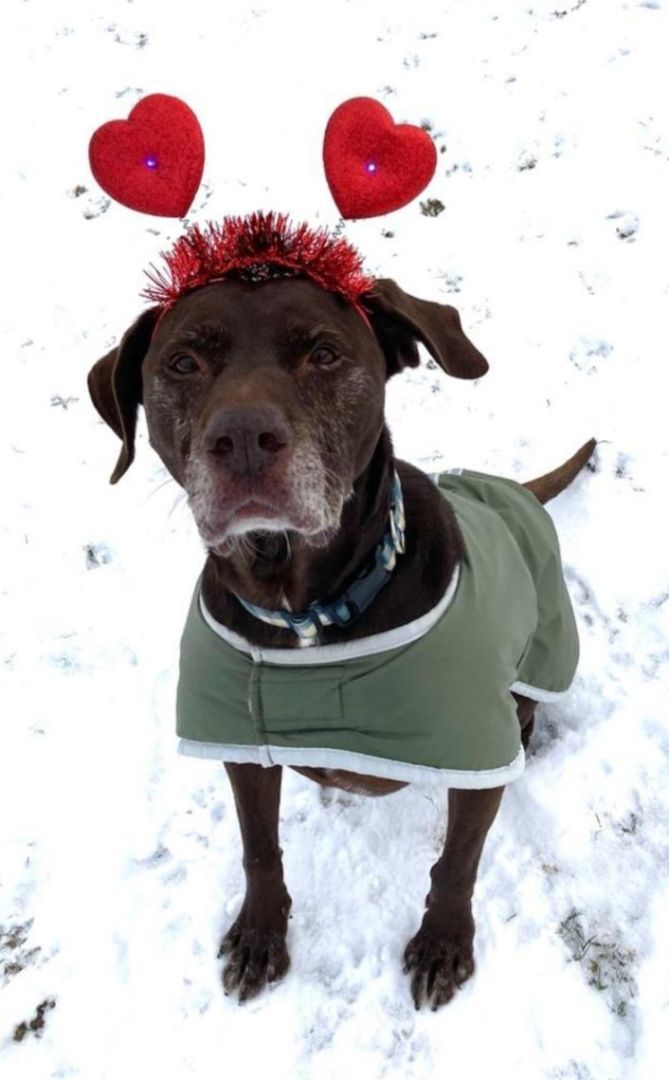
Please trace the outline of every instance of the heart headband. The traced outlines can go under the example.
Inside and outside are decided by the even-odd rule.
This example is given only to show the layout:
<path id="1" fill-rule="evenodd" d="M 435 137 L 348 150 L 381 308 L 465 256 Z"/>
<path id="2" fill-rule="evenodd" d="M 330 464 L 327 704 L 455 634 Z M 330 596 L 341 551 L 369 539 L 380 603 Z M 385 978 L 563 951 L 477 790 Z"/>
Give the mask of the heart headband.
<path id="1" fill-rule="evenodd" d="M 186 292 L 233 274 L 250 281 L 264 281 L 277 276 L 304 275 L 353 304 L 366 320 L 359 298 L 373 287 L 374 279 L 363 274 L 361 256 L 348 241 L 324 230 L 313 230 L 307 224 L 291 227 L 286 215 L 271 213 L 256 212 L 245 218 L 226 217 L 221 224 L 192 225 L 163 256 L 168 269 L 146 271 L 150 282 L 141 295 L 159 305 L 164 315 Z M 204 139 L 196 115 L 182 100 L 158 93 L 142 99 L 131 111 L 127 120 L 110 121 L 96 130 L 89 143 L 90 168 L 101 187 L 116 201 L 132 209 L 160 216 L 183 217 L 191 206 L 200 183 L 204 166 Z M 372 98 L 359 97 L 346 101 L 333 112 L 326 127 L 323 148 L 324 174 L 342 219 L 366 218 L 385 214 L 408 204 L 427 186 L 436 169 L 436 150 L 430 135 L 418 126 L 395 124 L 389 111 Z"/>

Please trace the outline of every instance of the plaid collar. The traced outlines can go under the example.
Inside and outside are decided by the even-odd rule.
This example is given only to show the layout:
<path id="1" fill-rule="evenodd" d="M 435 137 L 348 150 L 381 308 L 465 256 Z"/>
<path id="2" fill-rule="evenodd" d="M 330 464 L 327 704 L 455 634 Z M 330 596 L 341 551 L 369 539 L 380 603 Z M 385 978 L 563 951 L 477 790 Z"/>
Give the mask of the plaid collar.
<path id="1" fill-rule="evenodd" d="M 405 520 L 402 490 L 398 473 L 393 469 L 389 526 L 381 542 L 377 546 L 372 567 L 368 562 L 351 586 L 334 601 L 327 604 L 315 602 L 302 612 L 298 614 L 282 610 L 268 610 L 248 602 L 235 593 L 236 599 L 252 614 L 266 623 L 291 629 L 301 638 L 315 640 L 321 628 L 330 625 L 347 626 L 354 622 L 370 605 L 380 591 L 389 580 L 396 563 L 396 556 L 405 552 Z"/>

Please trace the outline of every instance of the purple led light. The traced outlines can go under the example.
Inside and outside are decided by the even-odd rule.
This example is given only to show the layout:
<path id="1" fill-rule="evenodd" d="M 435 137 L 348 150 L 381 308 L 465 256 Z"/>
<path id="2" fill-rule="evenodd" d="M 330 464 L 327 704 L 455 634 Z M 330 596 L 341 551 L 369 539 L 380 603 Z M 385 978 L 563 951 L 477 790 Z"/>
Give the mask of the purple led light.
<path id="1" fill-rule="evenodd" d="M 150 155 L 144 158 L 144 163 L 147 168 L 154 169 L 158 168 L 158 162 L 156 157 Z"/>
<path id="2" fill-rule="evenodd" d="M 366 170 L 368 173 L 372 173 L 376 171 L 377 165 L 373 162 L 369 162 L 366 166 Z"/>

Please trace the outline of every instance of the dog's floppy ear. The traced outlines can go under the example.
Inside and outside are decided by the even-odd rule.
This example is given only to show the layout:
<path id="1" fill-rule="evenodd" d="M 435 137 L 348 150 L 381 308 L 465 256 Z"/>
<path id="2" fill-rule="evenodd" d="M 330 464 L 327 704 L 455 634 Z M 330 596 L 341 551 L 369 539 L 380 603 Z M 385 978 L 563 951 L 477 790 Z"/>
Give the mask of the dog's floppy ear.
<path id="1" fill-rule="evenodd" d="M 457 378 L 472 379 L 482 376 L 488 369 L 488 363 L 463 332 L 458 311 L 451 306 L 416 298 L 405 292 L 392 279 L 377 279 L 371 292 L 364 294 L 364 304 L 386 359 L 388 378 L 407 366 L 414 367 L 420 365 L 416 339 L 422 343 L 445 372 Z"/>
<path id="2" fill-rule="evenodd" d="M 158 308 L 152 308 L 142 313 L 125 333 L 119 345 L 95 363 L 88 376 L 88 388 L 94 405 L 100 415 L 122 441 L 123 445 L 110 481 L 115 484 L 130 466 L 134 457 L 134 444 L 138 407 L 142 400 L 142 387 L 141 368 L 143 359 L 148 349 L 158 313 Z"/>

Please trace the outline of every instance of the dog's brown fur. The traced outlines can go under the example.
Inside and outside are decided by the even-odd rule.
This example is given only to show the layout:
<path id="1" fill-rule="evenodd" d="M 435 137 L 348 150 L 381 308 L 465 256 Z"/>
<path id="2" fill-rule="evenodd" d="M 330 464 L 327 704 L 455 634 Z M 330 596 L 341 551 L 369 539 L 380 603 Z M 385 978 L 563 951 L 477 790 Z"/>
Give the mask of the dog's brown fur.
<path id="1" fill-rule="evenodd" d="M 323 644 L 370 635 L 420 617 L 439 601 L 464 550 L 454 513 L 426 475 L 409 464 L 395 459 L 384 419 L 384 386 L 389 376 L 419 362 L 417 342 L 421 342 L 447 374 L 461 378 L 480 378 L 488 364 L 464 334 L 455 308 L 411 297 L 390 280 L 379 280 L 366 299 L 373 331 L 345 302 L 305 279 L 282 279 L 258 285 L 232 280 L 208 285 L 185 297 L 157 323 L 156 308 L 141 314 L 117 347 L 96 363 L 88 378 L 95 407 L 124 444 L 111 480 L 116 482 L 132 462 L 138 404 L 145 405 L 150 440 L 174 479 L 185 488 L 208 552 L 203 577 L 204 600 L 215 618 L 259 646 L 295 648 L 295 633 L 260 622 L 237 603 L 233 591 L 264 607 L 300 610 L 316 599 L 328 601 L 341 592 L 386 531 L 392 467 L 401 475 L 406 511 L 406 553 L 399 559 L 391 581 L 351 628 L 327 627 L 318 639 Z M 284 973 L 289 963 L 285 942 L 290 899 L 284 883 L 278 832 L 281 767 L 227 764 L 241 827 L 247 885 L 245 901 L 221 948 L 228 956 L 223 985 L 244 1000 Z M 483 844 L 504 790 L 449 790 L 448 830 L 444 852 L 433 868 L 422 925 L 405 950 L 405 970 L 412 972 L 411 989 L 417 1007 L 427 1000 L 435 1008 L 448 1001 L 474 968 L 471 900 Z M 337 770 L 299 767 L 295 770 L 322 784 L 375 795 L 396 791 L 403 783 Z M 593 453 L 593 439 L 562 467 L 526 485 L 543 503 L 564 489 Z M 535 702 L 515 694 L 524 746 L 532 729 Z"/>

